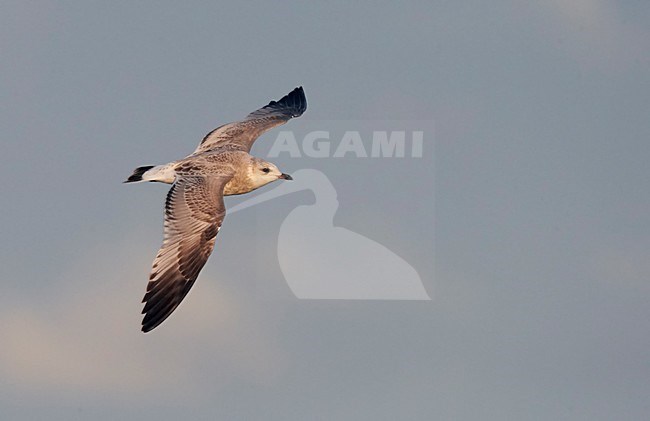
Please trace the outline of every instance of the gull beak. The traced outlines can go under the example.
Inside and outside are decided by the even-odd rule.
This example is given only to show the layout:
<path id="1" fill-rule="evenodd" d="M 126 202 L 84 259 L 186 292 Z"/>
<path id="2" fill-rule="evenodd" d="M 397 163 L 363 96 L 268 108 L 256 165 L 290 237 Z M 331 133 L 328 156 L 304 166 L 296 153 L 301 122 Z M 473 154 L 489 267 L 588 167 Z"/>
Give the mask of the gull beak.
<path id="1" fill-rule="evenodd" d="M 282 173 L 279 177 L 280 179 L 289 180 L 293 180 L 293 178 L 288 174 Z"/>

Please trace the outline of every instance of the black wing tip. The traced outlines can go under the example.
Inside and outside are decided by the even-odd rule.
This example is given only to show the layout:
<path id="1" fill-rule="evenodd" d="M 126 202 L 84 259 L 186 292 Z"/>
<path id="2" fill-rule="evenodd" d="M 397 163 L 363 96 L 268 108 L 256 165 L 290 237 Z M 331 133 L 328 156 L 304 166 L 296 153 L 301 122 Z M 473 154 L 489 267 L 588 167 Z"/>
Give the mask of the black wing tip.
<path id="1" fill-rule="evenodd" d="M 278 106 L 291 110 L 292 114 L 292 117 L 298 117 L 302 115 L 307 108 L 307 102 L 303 87 L 299 86 L 294 89 L 289 93 L 277 101 L 271 101 L 267 106 L 277 107 Z"/>
<path id="2" fill-rule="evenodd" d="M 141 330 L 143 333 L 147 333 L 151 331 L 157 327 L 169 317 L 174 310 L 166 312 L 157 312 L 143 313 L 144 317 L 142 321 L 142 325 Z"/>
<path id="3" fill-rule="evenodd" d="M 165 294 L 164 290 L 150 289 L 148 285 L 148 290 L 141 301 L 145 304 L 142 311 L 143 317 L 141 325 L 142 332 L 146 333 L 154 329 L 168 319 L 171 314 L 176 310 L 189 291 L 193 283 L 193 281 L 185 285 L 179 293 Z"/>
<path id="4" fill-rule="evenodd" d="M 158 323 L 152 323 L 151 319 L 151 315 L 147 315 L 147 314 L 143 312 L 144 316 L 144 317 L 141 324 L 141 331 L 144 333 L 148 333 L 160 324 L 160 322 Z"/>
<path id="5" fill-rule="evenodd" d="M 150 322 L 146 323 L 143 321 L 141 329 L 142 332 L 146 334 L 152 331 L 156 328 L 162 324 L 162 323 L 166 318 L 165 319 L 153 322 Z"/>
<path id="6" fill-rule="evenodd" d="M 141 331 L 145 334 L 149 333 L 154 330 L 154 329 L 160 325 L 160 323 L 153 325 L 142 325 Z"/>
<path id="7" fill-rule="evenodd" d="M 142 332 L 145 333 L 152 331 L 170 316 L 176 306 L 174 306 L 170 312 L 170 300 L 163 298 L 163 302 L 159 299 L 152 302 L 154 291 L 147 291 L 141 302 L 145 305 L 141 313 L 144 316 L 142 320 L 141 327 Z M 160 308 L 161 303 L 165 304 Z"/>

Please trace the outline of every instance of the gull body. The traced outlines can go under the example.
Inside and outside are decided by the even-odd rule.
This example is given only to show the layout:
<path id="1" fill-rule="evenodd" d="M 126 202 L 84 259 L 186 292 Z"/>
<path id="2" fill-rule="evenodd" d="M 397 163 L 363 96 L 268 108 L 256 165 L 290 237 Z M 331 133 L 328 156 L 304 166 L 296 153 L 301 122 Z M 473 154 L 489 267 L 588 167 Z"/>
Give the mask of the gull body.
<path id="1" fill-rule="evenodd" d="M 215 240 L 226 214 L 223 196 L 244 194 L 279 179 L 292 180 L 291 176 L 280 171 L 274 164 L 252 156 L 249 152 L 254 142 L 262 133 L 301 115 L 306 109 L 306 100 L 303 89 L 299 87 L 277 101 L 273 101 L 248 115 L 244 120 L 223 125 L 207 134 L 193 153 L 185 158 L 161 165 L 137 167 L 125 182 L 132 183 L 145 181 L 172 184 L 165 203 L 164 232 L 163 243 L 155 258 L 144 298 L 142 330 L 147 333 L 161 324 L 178 306 L 189 291 L 214 248 Z"/>
<path id="2" fill-rule="evenodd" d="M 235 195 L 247 193 L 278 179 L 287 179 L 288 175 L 281 172 L 274 164 L 255 157 L 245 152 L 227 149 L 216 149 L 187 157 L 183 159 L 166 164 L 154 166 L 142 173 L 139 180 L 129 181 L 134 182 L 146 181 L 173 184 L 178 177 L 193 175 L 206 175 L 213 174 L 224 175 L 228 174 L 233 176 L 225 185 L 223 195 Z"/>

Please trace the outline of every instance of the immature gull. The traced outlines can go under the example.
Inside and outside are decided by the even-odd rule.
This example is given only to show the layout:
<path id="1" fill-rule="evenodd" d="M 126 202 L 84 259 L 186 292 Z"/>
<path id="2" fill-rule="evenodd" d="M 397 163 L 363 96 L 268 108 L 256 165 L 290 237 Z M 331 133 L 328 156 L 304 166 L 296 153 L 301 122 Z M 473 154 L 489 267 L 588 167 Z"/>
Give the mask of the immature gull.
<path id="1" fill-rule="evenodd" d="M 216 237 L 226 213 L 223 196 L 247 193 L 278 179 L 292 180 L 291 176 L 283 173 L 273 164 L 252 156 L 248 153 L 255 140 L 264 132 L 302 114 L 306 109 L 306 99 L 302 87 L 298 87 L 278 101 L 272 101 L 267 105 L 249 114 L 244 120 L 223 125 L 206 135 L 193 154 L 183 159 L 162 165 L 137 167 L 125 183 L 149 181 L 172 184 L 165 203 L 163 243 L 155 258 L 144 298 L 142 332 L 149 332 L 165 320 L 177 307 L 189 291 L 213 249 Z"/>

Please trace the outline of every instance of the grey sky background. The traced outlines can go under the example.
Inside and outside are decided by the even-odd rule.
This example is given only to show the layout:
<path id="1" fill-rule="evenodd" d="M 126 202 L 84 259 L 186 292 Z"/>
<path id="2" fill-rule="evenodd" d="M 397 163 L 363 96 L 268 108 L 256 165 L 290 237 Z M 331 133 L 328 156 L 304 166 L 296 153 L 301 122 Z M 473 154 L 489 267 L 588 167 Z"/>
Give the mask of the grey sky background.
<path id="1" fill-rule="evenodd" d="M 650 280 L 650 201 L 648 173 L 650 122 L 650 6 L 645 2 L 557 1 L 526 5 L 516 1 L 466 2 L 288 4 L 196 2 L 4 2 L 0 5 L 2 176 L 0 335 L 0 406 L 3 419 L 253 419 L 582 420 L 645 419 L 649 411 Z M 353 160 L 274 159 L 282 169 L 319 168 L 338 189 L 340 207 L 335 223 L 390 246 L 419 270 L 432 302 L 314 301 L 293 299 L 273 258 L 278 226 L 294 206 L 314 200 L 308 193 L 297 193 L 227 218 L 214 253 L 186 301 L 161 328 L 146 336 L 139 332 L 141 300 L 153 256 L 160 243 L 165 185 L 121 185 L 134 166 L 166 162 L 189 154 L 206 132 L 304 85 L 309 105 L 306 115 L 282 128 L 306 131 L 327 121 L 362 120 L 425 120 L 435 122 L 435 153 L 431 161 Z M 261 157 L 266 153 L 278 130 L 263 137 L 252 151 Z M 242 268 L 246 251 L 255 246 L 257 261 Z"/>

